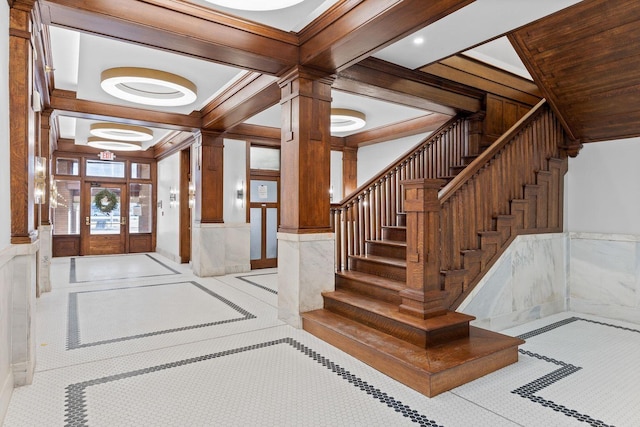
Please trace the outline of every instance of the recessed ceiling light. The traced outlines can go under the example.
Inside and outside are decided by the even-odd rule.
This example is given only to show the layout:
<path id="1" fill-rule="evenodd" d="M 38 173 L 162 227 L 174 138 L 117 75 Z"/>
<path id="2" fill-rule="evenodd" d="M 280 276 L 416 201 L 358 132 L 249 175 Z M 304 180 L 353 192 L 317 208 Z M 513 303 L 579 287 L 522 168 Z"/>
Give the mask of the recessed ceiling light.
<path id="1" fill-rule="evenodd" d="M 424 38 L 420 36 L 413 38 L 413 43 L 416 45 L 422 45 L 424 42 Z"/>
<path id="2" fill-rule="evenodd" d="M 366 122 L 365 114 L 355 110 L 334 108 L 336 109 L 331 109 L 331 124 L 330 128 L 331 132 L 343 132 L 357 130 L 365 126 Z"/>
<path id="3" fill-rule="evenodd" d="M 90 133 L 95 136 L 100 138 L 121 141 L 148 141 L 153 139 L 153 131 L 145 127 L 114 123 L 94 123 L 90 125 Z"/>
<path id="4" fill-rule="evenodd" d="M 265 11 L 283 9 L 300 3 L 304 0 L 205 0 L 210 3 L 229 8 L 251 11 Z"/>
<path id="5" fill-rule="evenodd" d="M 101 149 L 105 150 L 120 151 L 141 151 L 142 149 L 141 142 L 135 141 L 117 141 L 107 140 L 103 138 L 95 137 L 88 137 L 87 144 L 92 147 Z"/>
<path id="6" fill-rule="evenodd" d="M 124 67 L 106 69 L 101 75 L 101 88 L 111 95 L 124 100 L 145 105 L 160 106 L 181 106 L 193 103 L 197 98 L 195 85 L 190 81 L 178 75 L 158 70 L 144 68 Z"/>

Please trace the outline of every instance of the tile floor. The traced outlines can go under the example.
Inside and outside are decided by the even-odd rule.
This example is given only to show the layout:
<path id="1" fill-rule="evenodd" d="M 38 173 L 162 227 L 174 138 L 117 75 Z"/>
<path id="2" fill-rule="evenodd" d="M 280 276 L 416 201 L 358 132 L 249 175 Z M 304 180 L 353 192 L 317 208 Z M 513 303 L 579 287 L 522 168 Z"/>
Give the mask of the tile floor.
<path id="1" fill-rule="evenodd" d="M 137 255 L 54 259 L 52 267 L 53 291 L 39 298 L 37 320 L 38 341 L 37 372 L 32 385 L 15 389 L 4 426 L 394 426 L 409 425 L 438 426 L 640 426 L 640 371 L 637 367 L 640 350 L 640 326 L 571 312 L 563 313 L 503 332 L 527 339 L 518 363 L 431 399 L 426 398 L 312 336 L 284 324 L 277 319 L 277 274 L 273 269 L 213 278 L 195 278 L 186 265 L 177 265 L 157 254 Z"/>

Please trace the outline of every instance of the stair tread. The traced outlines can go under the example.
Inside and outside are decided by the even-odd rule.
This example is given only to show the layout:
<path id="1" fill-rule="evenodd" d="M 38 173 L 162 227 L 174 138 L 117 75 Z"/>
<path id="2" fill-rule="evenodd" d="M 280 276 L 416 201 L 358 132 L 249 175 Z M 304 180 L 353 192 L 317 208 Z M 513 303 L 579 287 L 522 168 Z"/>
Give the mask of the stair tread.
<path id="1" fill-rule="evenodd" d="M 403 290 L 406 286 L 405 282 L 400 281 L 371 274 L 357 271 L 353 270 L 349 270 L 345 271 L 337 272 L 336 275 L 349 279 L 368 283 L 377 286 L 397 291 Z"/>
<path id="2" fill-rule="evenodd" d="M 382 226 L 382 228 L 393 229 L 399 229 L 406 230 L 407 227 L 405 226 L 392 226 L 386 225 L 388 226 Z"/>
<path id="3" fill-rule="evenodd" d="M 406 268 L 406 260 L 382 256 L 372 255 L 366 254 L 368 255 L 350 255 L 349 257 L 353 259 L 358 259 L 377 263 L 387 265 L 398 267 Z"/>
<path id="4" fill-rule="evenodd" d="M 397 304 L 390 303 L 352 292 L 344 290 L 335 290 L 337 291 L 323 293 L 324 297 L 333 299 L 376 314 L 395 321 L 400 322 L 415 328 L 427 331 L 435 330 L 468 322 L 476 318 L 462 313 L 452 312 L 448 312 L 444 315 L 426 319 L 422 319 L 406 314 L 400 312 Z"/>
<path id="5" fill-rule="evenodd" d="M 382 353 L 392 358 L 397 362 L 429 374 L 439 373 L 456 367 L 464 363 L 479 359 L 500 350 L 523 344 L 523 340 L 474 327 L 470 327 L 469 337 L 461 338 L 427 348 L 420 347 L 327 310 L 321 309 L 308 312 L 302 314 L 303 321 L 314 321 L 350 339 L 361 343 L 369 347 L 375 348 L 377 352 Z"/>
<path id="6" fill-rule="evenodd" d="M 367 240 L 364 242 L 369 243 L 374 243 L 388 246 L 401 247 L 406 247 L 406 242 L 397 241 L 389 240 Z"/>

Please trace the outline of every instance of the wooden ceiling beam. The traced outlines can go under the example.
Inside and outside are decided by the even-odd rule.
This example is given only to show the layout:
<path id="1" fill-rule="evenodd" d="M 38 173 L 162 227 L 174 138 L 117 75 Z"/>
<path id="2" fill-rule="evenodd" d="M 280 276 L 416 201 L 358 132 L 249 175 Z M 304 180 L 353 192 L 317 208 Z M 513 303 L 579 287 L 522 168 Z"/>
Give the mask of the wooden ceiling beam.
<path id="1" fill-rule="evenodd" d="M 80 2 L 75 0 L 43 0 L 41 9 L 44 23 L 120 40 L 258 72 L 276 75 L 289 69 L 298 62 L 298 38 L 294 34 L 226 15 L 192 3 L 172 0 L 85 0 Z"/>
<path id="2" fill-rule="evenodd" d="M 345 137 L 345 145 L 351 147 L 361 147 L 378 143 L 429 132 L 436 130 L 449 120 L 452 116 L 436 113 L 427 115 L 388 125 L 383 126 L 354 134 Z"/>
<path id="3" fill-rule="evenodd" d="M 186 115 L 148 110 L 139 108 L 119 106 L 78 99 L 75 92 L 59 90 L 55 90 L 52 94 L 49 107 L 57 111 L 60 115 L 95 120 L 107 120 L 136 125 L 158 127 L 176 130 L 189 131 L 200 129 L 201 119 L 199 114 Z"/>
<path id="4" fill-rule="evenodd" d="M 333 73 L 344 69 L 368 57 L 377 51 L 410 34 L 473 2 L 475 0 L 434 0 L 426 2 L 422 0 L 411 0 L 397 1 L 379 0 L 357 1 L 341 1 L 300 32 L 300 61 L 302 65 Z"/>

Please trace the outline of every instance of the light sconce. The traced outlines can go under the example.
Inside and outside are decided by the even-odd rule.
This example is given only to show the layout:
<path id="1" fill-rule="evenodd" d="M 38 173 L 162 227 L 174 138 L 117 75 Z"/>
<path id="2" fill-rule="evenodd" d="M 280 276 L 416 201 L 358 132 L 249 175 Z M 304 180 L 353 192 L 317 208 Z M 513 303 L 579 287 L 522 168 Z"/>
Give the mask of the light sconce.
<path id="1" fill-rule="evenodd" d="M 239 205 L 244 208 L 244 181 L 241 181 L 236 190 L 236 197 L 238 205 Z"/>
<path id="2" fill-rule="evenodd" d="M 34 159 L 34 198 L 36 204 L 40 204 L 44 203 L 44 199 L 46 191 L 46 163 L 47 159 L 43 157 L 36 156 Z"/>
<path id="3" fill-rule="evenodd" d="M 338 108 L 331 108 L 331 119 L 330 132 L 346 132 L 360 129 L 366 125 L 366 117 L 364 113 L 355 110 Z"/>
<path id="4" fill-rule="evenodd" d="M 57 184 L 52 174 L 50 181 L 49 188 L 50 186 L 50 206 L 54 209 L 58 207 L 58 197 Z"/>
<path id="5" fill-rule="evenodd" d="M 188 191 L 188 200 L 189 208 L 193 208 L 195 205 L 195 191 L 196 191 L 194 183 L 189 183 Z"/>
<path id="6" fill-rule="evenodd" d="M 169 202 L 170 200 L 170 208 L 176 207 L 178 203 L 177 198 L 178 194 L 178 190 L 172 187 L 170 187 Z"/>

